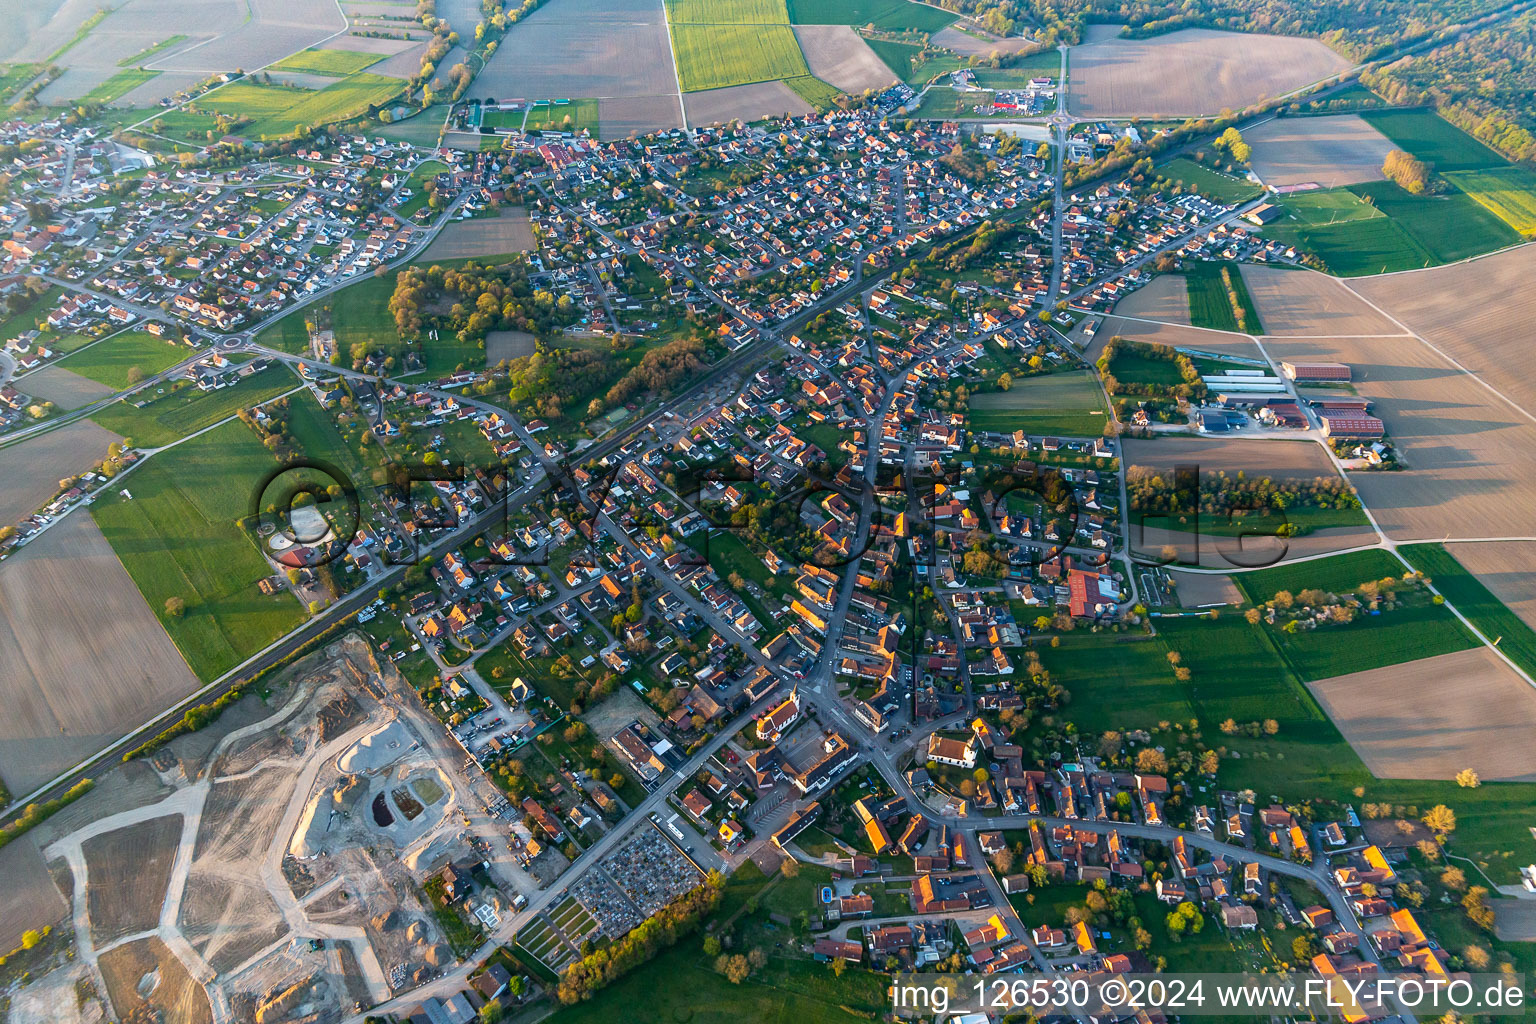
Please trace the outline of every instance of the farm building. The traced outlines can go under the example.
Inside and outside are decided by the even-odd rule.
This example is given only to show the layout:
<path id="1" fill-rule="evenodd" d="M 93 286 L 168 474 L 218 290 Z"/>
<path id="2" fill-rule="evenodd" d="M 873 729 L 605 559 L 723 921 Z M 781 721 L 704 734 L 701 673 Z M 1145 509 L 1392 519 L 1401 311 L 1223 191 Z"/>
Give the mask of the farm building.
<path id="1" fill-rule="evenodd" d="M 1322 421 L 1324 436 L 1353 439 L 1378 438 L 1385 436 L 1385 430 L 1383 421 L 1373 416 L 1354 414 L 1336 416 L 1324 415 Z"/>
<path id="2" fill-rule="evenodd" d="M 1301 382 L 1320 381 L 1336 381 L 1349 382 L 1352 378 L 1350 365 L 1336 362 L 1281 362 L 1281 368 L 1285 375 L 1293 380 Z"/>

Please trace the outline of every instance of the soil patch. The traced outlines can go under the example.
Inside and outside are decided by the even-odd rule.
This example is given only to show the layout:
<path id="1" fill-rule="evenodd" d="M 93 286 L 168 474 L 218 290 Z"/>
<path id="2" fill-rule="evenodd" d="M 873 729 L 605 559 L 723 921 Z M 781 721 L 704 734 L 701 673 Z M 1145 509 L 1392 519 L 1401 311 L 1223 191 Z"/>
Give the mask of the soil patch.
<path id="1" fill-rule="evenodd" d="M 482 217 L 450 223 L 429 246 L 421 258 L 421 262 L 476 257 L 506 256 L 532 249 L 534 245 L 532 230 L 525 210 L 519 206 L 505 209 L 497 217 Z"/>
<path id="2" fill-rule="evenodd" d="M 1242 602 L 1242 595 L 1230 577 L 1204 573 L 1191 573 L 1172 571 L 1171 575 L 1176 584 L 1175 593 L 1181 607 L 1188 609 L 1205 608 L 1218 605 L 1238 604 Z"/>
<path id="3" fill-rule="evenodd" d="M 153 937 L 122 944 L 99 957 L 99 966 L 108 989 L 108 995 L 118 1019 L 126 1019 L 147 1004 L 162 1015 L 162 1024 L 212 1024 L 212 1012 L 206 993 L 158 937 Z M 140 985 L 155 974 L 153 990 L 147 998 L 139 994 Z"/>
<path id="4" fill-rule="evenodd" d="M 87 866 L 89 912 L 93 944 L 99 947 L 123 936 L 152 929 L 158 925 L 174 859 L 180 842 L 183 820 L 181 815 L 169 815 L 123 828 L 87 840 L 81 847 Z"/>
<path id="5" fill-rule="evenodd" d="M 1150 283 L 1127 296 L 1116 304 L 1115 313 L 1125 316 L 1134 316 L 1186 325 L 1190 324 L 1188 289 L 1185 277 L 1180 274 L 1163 274 L 1155 277 Z"/>
<path id="6" fill-rule="evenodd" d="M 896 76 L 851 27 L 836 25 L 800 25 L 793 28 L 812 75 L 850 94 L 856 95 L 866 89 L 882 89 L 896 81 Z"/>
<path id="7" fill-rule="evenodd" d="M 1387 154 L 1396 148 L 1390 140 L 1356 114 L 1321 117 L 1276 118 L 1244 134 L 1244 138 L 1253 146 L 1252 168 L 1265 183 L 1271 187 L 1314 183 L 1326 189 L 1384 178 L 1381 168 Z"/>
<path id="8" fill-rule="evenodd" d="M 1314 271 L 1245 265 L 1240 270 L 1268 336 L 1400 335 L 1404 330 L 1361 299 L 1336 279 Z"/>
<path id="9" fill-rule="evenodd" d="M 686 109 L 689 126 L 694 127 L 723 123 L 736 119 L 747 121 L 787 114 L 800 115 L 810 113 L 812 108 L 797 94 L 781 81 L 771 81 L 689 93 L 686 98 Z"/>
<path id="10" fill-rule="evenodd" d="M 0 949 L 9 950 L 19 946 L 23 932 L 30 929 L 40 930 L 47 925 L 56 925 L 66 916 L 68 908 L 56 887 L 32 836 L 23 836 L 0 848 L 0 878 L 4 878 L 4 885 L 0 887 Z"/>

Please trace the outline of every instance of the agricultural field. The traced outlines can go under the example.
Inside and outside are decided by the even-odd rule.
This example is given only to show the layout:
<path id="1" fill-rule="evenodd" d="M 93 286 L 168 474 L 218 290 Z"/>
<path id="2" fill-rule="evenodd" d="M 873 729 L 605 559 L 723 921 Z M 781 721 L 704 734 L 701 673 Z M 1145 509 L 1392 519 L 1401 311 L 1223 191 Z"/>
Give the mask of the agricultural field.
<path id="1" fill-rule="evenodd" d="M 1524 167 L 1509 166 L 1489 169 L 1447 172 L 1445 176 L 1454 186 L 1491 212 L 1527 240 L 1536 234 L 1536 174 Z"/>
<path id="2" fill-rule="evenodd" d="M 881 89 L 894 83 L 895 75 L 856 32 L 845 25 L 796 25 L 794 32 L 810 72 L 818 79 L 847 93 L 856 95 L 866 89 Z"/>
<path id="3" fill-rule="evenodd" d="M 150 461 L 124 481 L 131 498 L 118 491 L 93 505 L 92 515 L 196 675 L 211 681 L 303 621 L 304 612 L 289 592 L 261 595 L 256 583 L 274 572 L 236 520 L 248 512 L 254 488 L 273 462 L 246 425 L 232 421 Z M 186 614 L 177 616 L 165 607 L 171 597 L 185 601 Z"/>
<path id="4" fill-rule="evenodd" d="M 1259 315 L 1245 286 L 1239 267 L 1230 264 L 1201 261 L 1187 264 L 1185 270 L 1191 325 L 1207 329 L 1256 335 L 1263 333 Z M 1231 283 L 1232 296 L 1228 294 L 1227 278 Z M 1235 295 L 1237 304 L 1235 308 L 1232 300 Z"/>
<path id="5" fill-rule="evenodd" d="M 526 120 L 521 123 L 525 131 L 550 130 L 576 132 L 587 129 L 594 137 L 600 132 L 600 117 L 599 100 L 590 98 L 579 98 L 563 104 L 540 104 L 527 112 Z"/>
<path id="6" fill-rule="evenodd" d="M 1165 647 L 1180 654 L 1181 664 L 1192 672 L 1186 692 L 1203 726 L 1213 727 L 1227 718 L 1242 722 L 1274 718 L 1281 724 L 1282 734 L 1295 729 L 1313 729 L 1324 722 L 1324 715 L 1294 677 L 1262 631 L 1232 614 L 1215 620 L 1162 618 L 1156 624 Z"/>
<path id="7" fill-rule="evenodd" d="M 1536 577 L 1524 569 L 1532 564 L 1536 547 L 1526 541 L 1507 544 L 1456 544 L 1453 552 L 1442 545 L 1425 544 L 1405 547 L 1402 552 L 1416 568 L 1425 573 L 1451 604 L 1526 673 L 1536 678 L 1536 630 L 1516 613 L 1523 603 L 1529 611 L 1530 593 Z M 1509 595 L 1507 604 L 1495 593 L 1500 589 Z"/>
<path id="8" fill-rule="evenodd" d="M 161 447 L 232 416 L 241 408 L 253 406 L 299 385 L 298 378 L 283 364 L 275 363 L 234 386 L 206 393 L 186 382 L 177 387 L 165 386 L 152 393 L 142 392 L 107 406 L 89 417 L 91 421 L 131 440 L 139 447 Z M 140 401 L 149 403 L 140 408 L 131 403 Z"/>
<path id="9" fill-rule="evenodd" d="M 1518 243 L 1521 239 L 1516 231 L 1471 197 L 1457 190 L 1434 196 L 1413 196 L 1391 182 L 1383 181 L 1352 186 L 1352 191 L 1365 198 L 1428 252 L 1436 262 L 1445 263 L 1457 261 Z"/>
<path id="10" fill-rule="evenodd" d="M 1011 433 L 1020 429 L 1031 435 L 1059 434 L 1072 437 L 1095 437 L 1103 433 L 1107 420 L 1102 393 L 1094 376 L 1085 372 L 1065 371 L 1060 373 L 1019 379 L 1008 392 L 987 392 L 973 396 L 970 402 L 969 420 L 972 429 Z"/>
<path id="11" fill-rule="evenodd" d="M 0 848 L 0 876 L 7 880 L 0 892 L 0 947 L 11 951 L 20 945 L 24 931 L 58 923 L 66 916 L 67 907 L 52 879 L 41 855 L 35 837 L 23 836 Z"/>
<path id="12" fill-rule="evenodd" d="M 1314 183 L 1326 189 L 1383 179 L 1381 168 L 1387 154 L 1396 148 L 1395 144 L 1359 116 L 1347 114 L 1335 116 L 1277 118 L 1246 132 L 1244 138 L 1253 148 L 1252 168 L 1265 184 L 1273 187 Z"/>
<path id="13" fill-rule="evenodd" d="M 419 260 L 424 263 L 465 258 L 488 259 L 511 256 L 534 248 L 532 229 L 525 210 L 520 207 L 507 207 L 497 217 L 477 217 L 469 220 L 452 222 L 434 238 Z M 302 318 L 289 317 L 296 320 L 302 330 Z M 388 328 L 393 335 L 394 329 L 392 321 Z"/>
<path id="14" fill-rule="evenodd" d="M 781 0 L 669 0 L 667 14 L 680 87 L 686 93 L 791 78 L 810 74 Z"/>
<path id="15" fill-rule="evenodd" d="M 122 13 L 139 21 L 141 29 L 146 21 L 162 32 L 166 27 L 207 26 L 200 34 L 214 37 L 199 47 L 185 47 L 154 62 L 167 71 L 208 72 L 237 68 L 256 69 L 318 44 L 348 27 L 347 19 L 337 4 L 323 0 L 250 0 L 249 4 L 222 4 L 211 8 L 194 0 L 175 0 L 161 8 L 127 7 Z"/>
<path id="16" fill-rule="evenodd" d="M 1147 285 L 1131 293 L 1116 304 L 1115 312 L 1118 316 L 1137 317 L 1183 325 L 1190 325 L 1190 300 L 1187 283 L 1181 274 L 1159 274 Z"/>
<path id="17" fill-rule="evenodd" d="M 998 37 L 971 27 L 963 28 L 959 25 L 952 25 L 932 34 L 932 40 L 934 44 L 953 51 L 963 57 L 974 57 L 986 59 L 996 54 L 1005 56 L 1018 53 L 1024 53 L 1037 49 L 1041 44 L 1030 36 Z M 1057 64 L 1055 73 L 1059 72 L 1059 57 L 1053 50 L 1050 55 Z"/>
<path id="18" fill-rule="evenodd" d="M 1373 774 L 1381 777 L 1411 779 L 1452 779 L 1461 769 L 1472 768 L 1485 781 L 1536 781 L 1536 746 L 1527 741 L 1536 730 L 1536 691 L 1487 648 L 1480 647 L 1310 682 L 1313 693 Z M 1433 699 L 1404 699 L 1408 695 L 1431 695 Z"/>
<path id="19" fill-rule="evenodd" d="M 923 48 L 919 45 L 883 39 L 868 38 L 864 41 L 869 47 L 901 80 L 911 84 L 925 83 L 938 76 L 966 66 L 966 61 L 953 55 L 941 54 L 925 59 L 919 59 Z"/>
<path id="20" fill-rule="evenodd" d="M 878 28 L 890 31 L 918 31 L 932 33 L 943 29 L 956 19 L 956 15 L 930 5 L 902 0 L 788 0 L 789 21 L 797 25 L 825 25 L 862 26 L 873 24 Z"/>
<path id="21" fill-rule="evenodd" d="M 111 103 L 157 77 L 159 72 L 132 69 L 119 72 L 79 98 L 85 103 Z"/>
<path id="22" fill-rule="evenodd" d="M 1498 168 L 1508 166 L 1503 158 L 1474 138 L 1427 109 L 1370 111 L 1360 114 L 1361 118 L 1393 142 L 1395 146 L 1432 165 L 1435 171 L 1440 173 Z"/>
<path id="23" fill-rule="evenodd" d="M 56 364 L 60 368 L 107 386 L 116 391 L 125 389 L 138 381 L 157 374 L 196 353 L 173 340 L 162 339 L 143 331 L 128 331 L 110 337 L 65 357 Z"/>
<path id="24" fill-rule="evenodd" d="M 1324 274 L 1297 269 L 1243 264 L 1241 271 L 1245 285 L 1256 306 L 1267 336 L 1302 335 L 1401 335 L 1403 330 L 1340 282 Z"/>
<path id="25" fill-rule="evenodd" d="M 632 131 L 645 132 L 681 127 L 678 82 L 673 64 L 663 56 L 670 50 L 662 0 L 563 0 L 546 4 L 512 25 L 475 83 L 476 92 L 494 96 L 520 96 L 536 99 L 588 97 L 599 100 L 603 139 L 621 138 Z"/>
<path id="26" fill-rule="evenodd" d="M 236 129 L 243 135 L 262 140 L 286 137 L 304 127 L 350 120 L 367 114 L 371 108 L 385 104 L 405 89 L 402 80 L 360 72 L 317 91 L 242 81 L 220 88 L 198 99 L 196 106 L 200 109 L 251 120 Z"/>
<path id="27" fill-rule="evenodd" d="M 1278 591 L 1285 590 L 1294 593 L 1311 588 L 1336 593 L 1352 592 L 1362 582 L 1400 576 L 1406 571 L 1402 563 L 1384 548 L 1350 553 L 1291 565 L 1235 574 L 1231 577 L 1248 601 L 1257 604 L 1270 600 Z"/>
<path id="28" fill-rule="evenodd" d="M 1261 97 L 1280 95 L 1336 74 L 1348 67 L 1350 63 L 1318 41 L 1296 37 L 1186 29 L 1146 39 L 1119 39 L 1119 25 L 1092 25 L 1084 44 L 1072 48 L 1070 55 L 1072 111 L 1088 117 L 1214 114 L 1225 108 L 1240 109 Z"/>
<path id="29" fill-rule="evenodd" d="M 1175 323 L 1144 322 L 1109 316 L 1103 321 L 1085 355 L 1095 360 L 1109 339 L 1116 336 L 1188 350 L 1253 359 L 1260 358 L 1259 349 L 1252 340 L 1241 334 L 1200 329 Z M 1186 302 L 1188 293 L 1186 284 Z"/>
<path id="30" fill-rule="evenodd" d="M 812 108 L 788 83 L 780 81 L 769 81 L 746 85 L 741 85 L 687 94 L 686 99 L 687 121 L 690 127 L 704 126 L 723 123 L 736 119 L 751 121 L 770 116 L 781 116 L 786 113 L 799 115 L 811 112 Z M 807 81 L 806 75 L 794 81 Z"/>
<path id="31" fill-rule="evenodd" d="M 1072 694 L 1069 716 L 1085 733 L 1094 734 L 1111 729 L 1148 728 L 1163 720 L 1186 721 L 1194 715 L 1186 687 L 1176 681 L 1166 656 L 1169 649 L 1158 637 L 1115 638 L 1107 642 L 1100 636 L 1069 634 L 1061 637 L 1059 646 L 1040 648 L 1041 661 L 1054 682 L 1064 685 Z"/>
<path id="32" fill-rule="evenodd" d="M 1179 157 L 1158 168 L 1157 173 L 1164 178 L 1184 186 L 1186 190 L 1193 190 L 1212 201 L 1229 205 L 1236 205 L 1258 196 L 1262 190 L 1250 181 L 1208 168 L 1188 158 Z"/>
<path id="33" fill-rule="evenodd" d="M 1536 424 L 1469 373 L 1460 370 L 1422 343 L 1399 337 L 1268 338 L 1265 346 L 1274 360 L 1316 359 L 1346 362 L 1353 366 L 1355 392 L 1373 402 L 1373 413 L 1382 419 L 1406 469 L 1398 472 L 1361 472 L 1350 478 L 1385 533 L 1396 540 L 1437 540 L 1445 536 L 1504 536 L 1510 534 L 1510 512 L 1532 501 L 1532 453 L 1536 451 Z"/>
<path id="34" fill-rule="evenodd" d="M 11 524 L 35 511 L 55 494 L 60 480 L 86 471 L 103 460 L 111 443 L 121 440 L 120 436 L 89 421 L 78 421 L 0 449 L 0 477 L 6 484 L 0 488 L 0 523 Z"/>
<path id="35" fill-rule="evenodd" d="M 81 845 L 89 880 L 88 907 L 93 945 L 100 947 L 124 936 L 153 929 L 158 925 L 172 866 L 181 839 L 183 824 L 181 814 L 156 818 L 89 838 Z"/>
<path id="36" fill-rule="evenodd" d="M 274 72 L 288 72 L 314 74 L 338 77 L 345 77 L 366 69 L 380 60 L 380 54 L 350 50 L 324 49 L 311 49 L 292 55 L 270 66 L 267 70 Z"/>
<path id="37" fill-rule="evenodd" d="M 39 786 L 195 690 L 199 685 L 87 510 L 78 510 L 0 564 L 0 662 L 10 667 L 0 675 L 0 700 L 8 710 L 0 726 L 0 777 L 17 796 Z"/>

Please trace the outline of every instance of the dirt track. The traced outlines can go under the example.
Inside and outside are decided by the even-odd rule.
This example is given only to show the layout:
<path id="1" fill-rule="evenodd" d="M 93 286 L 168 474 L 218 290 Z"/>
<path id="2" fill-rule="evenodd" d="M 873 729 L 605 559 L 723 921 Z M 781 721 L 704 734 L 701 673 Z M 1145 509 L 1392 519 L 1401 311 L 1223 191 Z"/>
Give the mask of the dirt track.
<path id="1" fill-rule="evenodd" d="M 1087 41 L 1070 52 L 1070 106 L 1074 113 L 1091 117 L 1214 114 L 1225 108 L 1238 109 L 1256 101 L 1261 95 L 1278 96 L 1342 71 L 1349 63 L 1318 41 L 1294 37 L 1186 29 L 1147 39 L 1116 39 L 1120 26 L 1091 25 Z"/>
<path id="2" fill-rule="evenodd" d="M 200 686 L 87 512 L 78 510 L 0 565 L 0 702 L 7 710 L 0 722 L 0 776 L 19 797 L 187 695 Z"/>
<path id="3" fill-rule="evenodd" d="M 1536 732 L 1536 691 L 1485 647 L 1463 651 L 1307 684 L 1364 762 L 1380 778 L 1449 779 L 1465 768 L 1473 768 L 1483 780 L 1536 780 L 1536 746 L 1528 741 Z"/>

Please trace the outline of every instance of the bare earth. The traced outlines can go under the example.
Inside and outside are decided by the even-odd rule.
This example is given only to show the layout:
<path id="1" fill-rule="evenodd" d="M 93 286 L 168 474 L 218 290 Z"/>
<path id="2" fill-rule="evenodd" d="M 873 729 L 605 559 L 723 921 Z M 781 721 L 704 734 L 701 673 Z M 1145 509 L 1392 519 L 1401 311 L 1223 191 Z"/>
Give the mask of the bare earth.
<path id="1" fill-rule="evenodd" d="M 811 107 L 797 94 L 782 82 L 772 81 L 689 93 L 685 99 L 689 127 L 704 126 L 727 122 L 734 119 L 748 121 L 788 113 L 799 115 L 811 113 Z"/>
<path id="2" fill-rule="evenodd" d="M 1009 55 L 1035 49 L 1040 45 L 1030 39 L 1016 36 L 1007 38 L 994 37 L 986 38 L 963 31 L 953 25 L 943 29 L 933 35 L 932 40 L 936 45 L 950 49 L 963 56 L 989 57 L 993 54 Z"/>
<path id="3" fill-rule="evenodd" d="M 1532 628 L 1536 628 L 1536 542 L 1507 542 L 1482 544 L 1449 544 L 1448 549 L 1454 557 L 1499 599 Z"/>
<path id="4" fill-rule="evenodd" d="M 603 138 L 623 137 L 632 131 L 644 132 L 680 127 L 679 90 L 672 62 L 662 0 L 559 0 L 541 7 L 509 29 L 498 49 L 476 80 L 477 92 L 487 96 L 537 99 L 594 97 L 599 99 Z"/>
<path id="5" fill-rule="evenodd" d="M 119 945 L 99 957 L 99 965 L 108 988 L 108 994 L 119 1020 L 146 1002 L 163 1012 L 164 1024 L 211 1024 L 212 1014 L 206 992 L 188 973 L 186 968 L 157 936 Z M 158 982 L 146 1000 L 139 995 L 137 989 L 145 975 L 158 971 Z"/>
<path id="6" fill-rule="evenodd" d="M 1373 413 L 1382 418 L 1408 469 L 1401 472 L 1355 472 L 1350 479 L 1385 532 L 1395 540 L 1532 535 L 1530 509 L 1536 498 L 1536 424 L 1413 338 L 1268 339 L 1265 346 L 1276 361 L 1299 357 L 1341 361 L 1352 364 L 1356 391 L 1373 402 Z"/>
<path id="7" fill-rule="evenodd" d="M 1162 274 L 1153 278 L 1151 282 L 1118 302 L 1115 308 L 1116 313 L 1125 316 L 1134 316 L 1189 326 L 1190 320 L 1187 281 L 1182 274 Z"/>
<path id="8" fill-rule="evenodd" d="M 1536 277 L 1536 245 L 1527 245 L 1477 260 L 1432 270 L 1360 279 L 1351 285 L 1359 294 L 1479 376 L 1528 411 L 1536 415 L 1536 374 L 1531 374 L 1529 325 L 1536 321 L 1536 291 L 1530 284 Z"/>
<path id="9" fill-rule="evenodd" d="M 78 511 L 0 565 L 0 666 L 0 704 L 7 712 L 0 720 L 0 775 L 17 797 L 25 794 L 200 686 L 89 515 Z"/>
<path id="10" fill-rule="evenodd" d="M 896 81 L 895 75 L 851 27 L 834 25 L 804 25 L 793 28 L 812 75 L 850 94 L 857 94 L 866 89 L 882 89 Z"/>
<path id="11" fill-rule="evenodd" d="M 1275 119 L 1246 133 L 1244 137 L 1253 147 L 1252 167 L 1266 185 L 1279 186 L 1313 183 L 1329 188 L 1382 179 L 1381 167 L 1386 155 L 1395 148 L 1392 142 L 1356 114 Z"/>
<path id="12" fill-rule="evenodd" d="M 1087 353 L 1087 358 L 1091 361 L 1096 359 L 1109 339 L 1116 336 L 1188 350 L 1253 359 L 1259 359 L 1262 355 L 1253 341 L 1243 335 L 1169 323 L 1140 322 L 1112 316 L 1106 318 L 1099 328 Z"/>
<path id="13" fill-rule="evenodd" d="M 27 394 L 39 399 L 52 402 L 61 409 L 72 410 L 113 393 L 112 388 L 74 373 L 60 366 L 48 366 L 27 375 L 16 386 Z"/>
<path id="14" fill-rule="evenodd" d="M 0 877 L 6 880 L 0 888 L 0 948 L 10 950 L 19 946 L 23 931 L 58 924 L 66 915 L 67 907 L 51 878 L 33 836 L 23 836 L 0 848 Z"/>
<path id="15" fill-rule="evenodd" d="M 208 4 L 186 0 L 169 0 L 179 10 L 188 10 L 192 23 L 215 27 L 222 33 L 203 46 L 182 49 L 152 64 L 159 70 L 225 72 L 238 67 L 250 71 L 322 42 L 347 28 L 346 18 L 332 0 L 215 0 Z M 155 17 L 153 8 L 130 5 L 124 9 L 146 19 Z"/>
<path id="16" fill-rule="evenodd" d="M 1352 292 L 1335 278 L 1314 271 L 1243 264 L 1241 270 L 1244 282 L 1254 302 L 1265 330 L 1272 336 L 1398 335 L 1404 333 L 1402 329 Z"/>
<path id="17" fill-rule="evenodd" d="M 0 516 L 0 523 L 10 524 L 34 512 L 54 495 L 60 480 L 84 471 L 105 458 L 108 445 L 122 437 L 91 422 L 82 420 L 0 451 Z"/>
<path id="18" fill-rule="evenodd" d="M 159 924 L 166 888 L 182 831 L 182 817 L 170 814 L 88 839 L 82 846 L 87 865 L 89 911 L 93 946 L 103 947 L 116 939 L 155 928 Z"/>
<path id="19" fill-rule="evenodd" d="M 498 217 L 480 217 L 450 224 L 430 244 L 422 257 L 423 261 L 476 257 L 503 256 L 532 249 L 534 245 L 532 230 L 525 210 L 521 207 L 505 208 Z"/>
<path id="20" fill-rule="evenodd" d="M 1170 574 L 1176 582 L 1175 593 L 1182 608 L 1201 608 L 1215 605 L 1238 604 L 1242 602 L 1242 595 L 1230 577 L 1203 573 L 1190 573 L 1174 571 Z"/>
<path id="21" fill-rule="evenodd" d="M 491 332 L 486 337 L 486 365 L 493 366 L 504 360 L 529 356 L 535 353 L 535 336 L 526 332 L 508 330 Z"/>
<path id="22" fill-rule="evenodd" d="M 1350 66 L 1346 60 L 1315 40 L 1292 37 L 1189 29 L 1141 40 L 1116 38 L 1120 26 L 1095 25 L 1090 28 L 1087 43 L 1073 48 L 1070 55 L 1071 94 L 1069 103 L 1074 113 L 1092 117 L 1214 114 L 1225 108 L 1239 109 L 1262 97 L 1281 95 L 1333 75 Z"/>
<path id="23" fill-rule="evenodd" d="M 1536 780 L 1536 746 L 1528 741 L 1536 731 L 1536 691 L 1484 646 L 1453 653 L 1307 684 L 1372 773 L 1380 778 L 1449 779 L 1465 768 L 1473 768 L 1483 780 Z M 1413 695 L 1432 694 L 1434 699 L 1414 699 Z"/>

